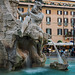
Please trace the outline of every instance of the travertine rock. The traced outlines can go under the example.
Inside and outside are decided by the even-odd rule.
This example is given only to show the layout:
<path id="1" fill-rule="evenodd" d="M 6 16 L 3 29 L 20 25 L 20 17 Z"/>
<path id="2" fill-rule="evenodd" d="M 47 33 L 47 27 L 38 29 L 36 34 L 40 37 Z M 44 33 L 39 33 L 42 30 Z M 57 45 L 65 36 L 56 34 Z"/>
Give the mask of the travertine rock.
<path id="1" fill-rule="evenodd" d="M 24 14 L 22 13 L 18 10 L 17 10 L 18 2 L 20 1 L 16 0 L 1 0 L 0 3 L 0 29 L 1 27 L 0 35 L 1 37 L 0 38 L 2 42 L 2 43 L 4 46 L 5 50 L 2 51 L 6 51 L 7 57 L 8 58 L 5 58 L 7 62 L 6 66 L 7 66 L 9 70 L 14 70 L 19 68 L 23 68 L 25 66 L 23 65 L 27 65 L 25 67 L 41 66 L 44 66 L 46 59 L 46 57 L 43 53 L 42 55 L 42 50 L 44 43 L 45 45 L 47 41 L 50 36 L 50 35 L 47 34 L 43 32 L 41 28 L 39 26 L 41 23 L 44 16 L 42 12 L 41 11 L 42 8 L 41 3 L 36 1 L 36 2 L 31 11 L 30 12 L 30 8 L 28 6 L 28 11 L 25 13 Z M 26 17 L 23 23 L 22 24 L 20 20 L 17 20 L 17 12 L 18 12 L 20 16 L 22 16 Z M 0 64 L 5 64 L 5 63 L 1 61 Z M 1 57 L 2 59 L 3 57 L 0 53 Z M 0 52 L 2 52 L 1 49 Z"/>
<path id="2" fill-rule="evenodd" d="M 68 64 L 64 64 L 56 62 L 54 62 L 50 64 L 50 67 L 54 69 L 61 70 L 68 70 Z"/>

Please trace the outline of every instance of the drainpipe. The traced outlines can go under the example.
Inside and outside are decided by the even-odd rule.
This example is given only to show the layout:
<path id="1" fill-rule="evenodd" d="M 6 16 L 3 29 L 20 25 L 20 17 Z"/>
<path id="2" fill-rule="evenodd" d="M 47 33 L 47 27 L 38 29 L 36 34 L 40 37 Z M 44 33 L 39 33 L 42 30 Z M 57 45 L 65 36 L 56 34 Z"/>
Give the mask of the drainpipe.
<path id="1" fill-rule="evenodd" d="M 63 9 L 63 38 L 64 36 L 64 7 Z"/>

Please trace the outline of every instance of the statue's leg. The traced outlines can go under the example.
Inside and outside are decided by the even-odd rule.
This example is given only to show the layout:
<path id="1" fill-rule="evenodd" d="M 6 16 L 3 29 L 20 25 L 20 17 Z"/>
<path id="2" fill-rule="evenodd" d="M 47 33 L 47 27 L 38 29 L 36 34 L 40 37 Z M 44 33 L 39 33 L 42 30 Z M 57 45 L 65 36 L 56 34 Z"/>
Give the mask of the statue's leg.
<path id="1" fill-rule="evenodd" d="M 40 56 L 42 54 L 43 44 L 43 39 L 40 39 L 38 43 L 37 44 L 37 51 Z"/>

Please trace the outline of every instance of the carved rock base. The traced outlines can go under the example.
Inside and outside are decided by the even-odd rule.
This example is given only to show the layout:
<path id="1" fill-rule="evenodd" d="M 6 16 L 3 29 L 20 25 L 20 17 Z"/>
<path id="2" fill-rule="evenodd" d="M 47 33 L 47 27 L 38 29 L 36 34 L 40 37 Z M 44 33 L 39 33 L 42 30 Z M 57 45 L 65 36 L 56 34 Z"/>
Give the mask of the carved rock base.
<path id="1" fill-rule="evenodd" d="M 64 70 L 64 71 L 68 70 L 68 64 L 63 64 L 56 62 L 54 62 L 50 64 L 50 68 L 56 69 L 59 70 Z"/>

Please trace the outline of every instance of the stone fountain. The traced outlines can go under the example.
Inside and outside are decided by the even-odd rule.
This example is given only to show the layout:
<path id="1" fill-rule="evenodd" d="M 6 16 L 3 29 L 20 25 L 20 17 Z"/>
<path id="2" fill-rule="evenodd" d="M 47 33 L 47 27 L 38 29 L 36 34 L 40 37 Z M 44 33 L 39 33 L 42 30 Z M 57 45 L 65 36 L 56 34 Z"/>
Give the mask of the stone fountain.
<path id="1" fill-rule="evenodd" d="M 42 6 L 40 2 L 36 1 L 32 9 L 30 11 L 30 6 L 28 6 L 28 11 L 25 13 L 20 12 L 17 8 L 17 7 L 19 3 L 19 1 L 17 0 L 1 0 L 0 3 L 0 67 L 3 68 L 9 69 L 10 71 L 13 70 L 29 67 L 37 67 L 44 66 L 45 64 L 46 58 L 45 54 L 42 53 L 42 49 L 44 45 L 48 40 L 48 39 L 50 36 L 42 31 L 42 30 L 39 26 L 41 23 L 44 16 L 42 12 L 41 13 L 42 7 Z M 25 19 L 22 23 L 20 20 L 17 20 L 17 11 L 20 16 L 25 17 Z"/>

